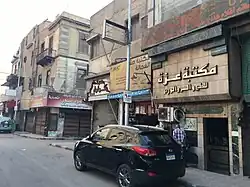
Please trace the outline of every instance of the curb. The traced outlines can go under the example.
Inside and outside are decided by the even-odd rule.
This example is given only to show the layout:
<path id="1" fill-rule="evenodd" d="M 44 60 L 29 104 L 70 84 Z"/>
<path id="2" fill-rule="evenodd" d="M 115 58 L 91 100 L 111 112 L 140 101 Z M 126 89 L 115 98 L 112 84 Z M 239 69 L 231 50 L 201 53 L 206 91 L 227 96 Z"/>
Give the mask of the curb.
<path id="1" fill-rule="evenodd" d="M 196 185 L 182 179 L 179 179 L 179 180 L 181 184 L 186 186 L 187 187 L 205 187 L 207 186 Z"/>
<path id="2" fill-rule="evenodd" d="M 83 138 L 75 138 L 71 137 L 73 138 L 59 137 L 30 137 L 32 136 L 22 134 L 14 133 L 14 135 L 16 135 L 20 137 L 31 139 L 42 140 L 80 140 Z"/>
<path id="3" fill-rule="evenodd" d="M 53 144 L 49 144 L 49 146 L 60 148 L 71 151 L 73 151 L 73 148 L 67 147 L 69 146 L 64 146 L 52 143 Z"/>

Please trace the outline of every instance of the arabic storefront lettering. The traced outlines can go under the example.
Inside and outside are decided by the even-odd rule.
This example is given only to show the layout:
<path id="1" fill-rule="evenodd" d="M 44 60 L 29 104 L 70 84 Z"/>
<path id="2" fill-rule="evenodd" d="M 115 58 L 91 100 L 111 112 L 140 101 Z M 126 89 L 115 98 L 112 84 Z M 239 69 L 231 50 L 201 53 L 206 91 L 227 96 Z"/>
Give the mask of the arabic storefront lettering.
<path id="1" fill-rule="evenodd" d="M 93 80 L 89 93 L 90 96 L 101 95 L 110 93 L 109 84 L 108 80 L 95 80 L 94 82 Z"/>
<path id="2" fill-rule="evenodd" d="M 187 91 L 191 91 L 195 92 L 196 91 L 200 91 L 201 89 L 205 89 L 209 88 L 209 84 L 208 82 L 204 82 L 193 84 L 191 84 L 191 79 L 201 77 L 215 75 L 218 73 L 218 66 L 216 65 L 209 69 L 209 63 L 206 64 L 200 67 L 197 66 L 193 67 L 185 67 L 184 69 L 184 73 L 181 71 L 173 77 L 171 79 L 168 74 L 169 73 L 162 73 L 160 74 L 160 78 L 158 79 L 158 83 L 163 85 L 166 86 L 171 82 L 184 80 L 188 80 L 188 84 L 187 84 L 183 86 L 173 86 L 169 88 L 165 89 L 165 91 L 164 93 L 168 95 L 175 93 L 181 93 Z"/>
<path id="3" fill-rule="evenodd" d="M 131 75 L 131 85 L 130 89 L 133 90 L 137 90 L 146 89 L 150 88 L 151 72 L 151 60 L 147 54 L 145 54 L 131 59 L 130 73 Z M 111 92 L 120 92 L 124 90 L 125 90 L 126 76 L 126 61 L 125 61 L 118 64 L 116 64 L 111 67 L 110 76 L 110 88 Z"/>

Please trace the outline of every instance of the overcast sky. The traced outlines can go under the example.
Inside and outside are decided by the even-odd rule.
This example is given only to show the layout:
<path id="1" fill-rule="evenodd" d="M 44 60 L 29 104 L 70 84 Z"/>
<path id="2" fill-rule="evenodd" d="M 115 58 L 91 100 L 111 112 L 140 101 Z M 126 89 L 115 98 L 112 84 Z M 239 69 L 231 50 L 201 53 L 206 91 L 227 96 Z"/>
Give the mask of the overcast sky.
<path id="1" fill-rule="evenodd" d="M 11 72 L 11 62 L 13 54 L 15 54 L 22 39 L 32 28 L 34 25 L 38 24 L 47 18 L 52 21 L 55 19 L 56 15 L 61 13 L 62 11 L 66 11 L 83 17 L 88 18 L 96 12 L 101 9 L 113 0 L 4 0 L 1 1 L 0 10 L 1 25 L 0 34 L 1 39 L 0 46 L 0 53 L 1 57 L 0 64 L 0 85 L 4 83 L 7 75 Z M 4 91 L 4 89 L 0 87 L 0 93 Z"/>

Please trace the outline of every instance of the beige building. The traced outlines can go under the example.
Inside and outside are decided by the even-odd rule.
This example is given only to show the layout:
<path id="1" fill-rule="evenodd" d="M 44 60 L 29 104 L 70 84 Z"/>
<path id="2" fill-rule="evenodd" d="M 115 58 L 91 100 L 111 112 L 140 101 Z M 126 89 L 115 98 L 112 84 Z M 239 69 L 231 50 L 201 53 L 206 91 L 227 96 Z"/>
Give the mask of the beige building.
<path id="1" fill-rule="evenodd" d="M 21 108 L 24 112 L 24 129 L 27 131 L 48 136 L 83 136 L 89 133 L 90 114 L 91 106 L 85 102 L 86 93 L 85 89 L 86 85 L 84 78 L 87 74 L 89 55 L 89 46 L 86 40 L 89 36 L 89 20 L 66 12 L 60 13 L 53 22 L 46 21 L 35 27 L 24 39 L 22 43 L 23 49 L 23 62 L 23 74 L 25 76 L 23 97 L 21 103 Z"/>
<path id="2" fill-rule="evenodd" d="M 127 29 L 127 11 L 128 6 L 127 1 L 114 0 L 108 5 L 93 15 L 90 20 L 91 31 L 91 35 L 88 41 L 90 43 L 91 47 L 89 70 L 89 75 L 87 78 L 89 90 L 89 101 L 91 101 L 93 105 L 93 118 L 92 125 L 94 131 L 98 126 L 102 126 L 110 123 L 115 124 L 123 124 L 124 114 L 123 96 L 123 92 L 125 89 L 126 67 L 127 47 L 126 48 L 127 37 L 127 31 L 121 29 L 119 30 L 113 26 L 106 25 L 106 37 L 109 37 L 120 42 L 111 42 L 103 38 L 103 25 L 104 19 L 114 22 Z M 131 120 L 135 120 L 135 116 L 140 114 L 144 116 L 151 116 L 152 112 L 151 105 L 150 85 L 151 73 L 151 69 L 150 60 L 146 53 L 141 53 L 141 34 L 142 30 L 141 23 L 146 13 L 146 0 L 136 0 L 132 2 L 132 33 L 131 56 L 131 90 L 133 90 L 134 97 L 130 109 L 134 116 L 131 116 Z M 143 95 L 139 100 L 137 96 L 141 94 Z M 100 89 L 95 89 L 99 87 Z"/>

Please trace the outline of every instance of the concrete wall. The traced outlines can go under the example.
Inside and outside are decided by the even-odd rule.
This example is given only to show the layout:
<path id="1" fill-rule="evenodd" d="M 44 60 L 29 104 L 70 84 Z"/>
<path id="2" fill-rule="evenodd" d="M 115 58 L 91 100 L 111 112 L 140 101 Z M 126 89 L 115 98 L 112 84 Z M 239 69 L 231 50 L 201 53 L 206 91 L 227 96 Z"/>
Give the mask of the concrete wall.
<path id="1" fill-rule="evenodd" d="M 103 28 L 103 23 L 104 19 L 108 19 L 125 26 L 125 22 L 127 19 L 127 1 L 115 0 L 102 9 L 92 16 L 91 15 L 90 23 L 92 31 L 91 32 L 91 36 L 98 34 L 102 34 Z M 113 62 L 116 57 L 126 57 L 126 47 L 116 44 L 102 40 L 101 40 L 99 48 L 99 55 L 95 58 L 90 60 L 90 66 L 89 71 L 91 72 L 98 73 L 109 70 L 109 65 Z M 141 18 L 146 15 L 147 11 L 146 10 L 147 0 L 135 0 L 132 4 L 132 16 L 139 14 L 140 19 Z M 132 44 L 132 56 L 139 55 L 140 51 L 140 41 L 137 41 Z M 118 38 L 117 34 L 120 34 L 114 31 L 114 38 Z"/>
<path id="2" fill-rule="evenodd" d="M 78 51 L 79 39 L 79 30 L 84 31 L 88 34 L 89 30 L 89 20 L 64 12 L 49 26 L 47 35 L 40 41 L 40 45 L 45 41 L 45 48 L 48 48 L 49 42 L 49 38 L 53 36 L 53 50 L 55 50 L 55 61 L 50 65 L 43 67 L 39 66 L 37 76 L 42 73 L 42 86 L 47 86 L 46 81 L 47 71 L 50 70 L 51 72 L 51 78 L 49 87 L 53 88 L 53 90 L 60 92 L 66 92 L 68 93 L 74 91 L 76 88 L 75 81 L 76 83 L 77 69 L 79 68 L 87 70 L 89 55 L 87 54 L 83 54 Z M 78 20 L 87 25 L 82 25 L 77 23 Z M 66 20 L 61 17 L 67 17 Z M 68 20 L 67 19 L 73 19 L 73 21 Z"/>

